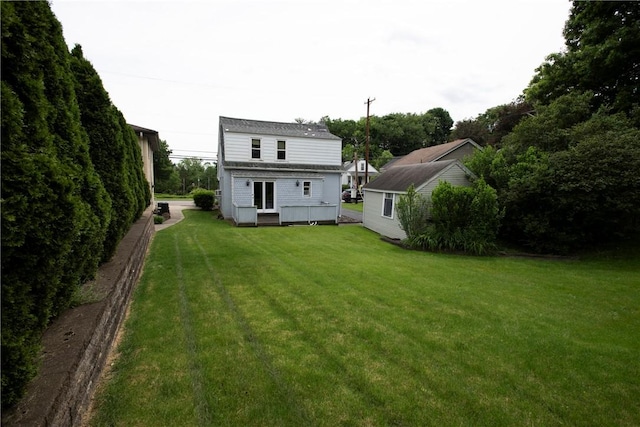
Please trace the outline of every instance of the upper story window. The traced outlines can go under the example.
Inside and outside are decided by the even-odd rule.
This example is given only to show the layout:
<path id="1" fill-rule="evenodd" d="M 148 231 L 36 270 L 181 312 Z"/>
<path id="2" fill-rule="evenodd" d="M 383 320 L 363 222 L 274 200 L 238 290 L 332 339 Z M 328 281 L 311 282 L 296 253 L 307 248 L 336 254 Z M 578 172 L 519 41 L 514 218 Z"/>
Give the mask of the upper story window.
<path id="1" fill-rule="evenodd" d="M 360 163 L 360 171 L 364 171 L 365 164 L 364 163 Z"/>
<path id="2" fill-rule="evenodd" d="M 259 139 L 252 139 L 251 152 L 251 158 L 254 159 L 260 159 L 261 157 L 261 140 Z"/>
<path id="3" fill-rule="evenodd" d="M 311 197 L 311 182 L 309 181 L 304 181 L 303 184 L 303 196 L 306 197 Z"/>
<path id="4" fill-rule="evenodd" d="M 286 158 L 286 141 L 282 140 L 278 140 L 277 143 L 277 159 L 280 160 L 285 160 Z"/>
<path id="5" fill-rule="evenodd" d="M 394 194 L 392 193 L 384 193 L 383 205 L 383 209 L 382 216 L 390 218 L 393 218 L 393 212 Z"/>

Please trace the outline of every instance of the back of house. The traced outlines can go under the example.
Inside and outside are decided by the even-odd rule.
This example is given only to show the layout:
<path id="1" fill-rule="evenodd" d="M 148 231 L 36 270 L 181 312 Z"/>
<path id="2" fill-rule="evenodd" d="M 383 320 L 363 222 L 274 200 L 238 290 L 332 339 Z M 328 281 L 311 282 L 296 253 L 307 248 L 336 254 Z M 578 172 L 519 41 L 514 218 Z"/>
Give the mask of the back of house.
<path id="1" fill-rule="evenodd" d="M 281 224 L 298 223 L 337 223 L 340 211 L 342 161 L 341 157 L 342 139 L 331 134 L 323 124 L 288 123 L 220 117 L 219 126 L 218 161 L 218 174 L 220 193 L 219 200 L 221 213 L 226 218 L 232 219 L 236 224 L 257 225 L 259 217 L 269 216 Z"/>

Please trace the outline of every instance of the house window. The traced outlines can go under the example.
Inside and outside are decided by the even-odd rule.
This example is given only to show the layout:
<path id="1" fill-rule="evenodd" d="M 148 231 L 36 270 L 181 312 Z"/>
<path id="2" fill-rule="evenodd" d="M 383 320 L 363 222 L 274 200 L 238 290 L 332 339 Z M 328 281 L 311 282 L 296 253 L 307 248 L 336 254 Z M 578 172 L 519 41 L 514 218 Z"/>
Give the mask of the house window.
<path id="1" fill-rule="evenodd" d="M 303 184 L 303 193 L 304 197 L 311 197 L 311 182 L 309 181 L 304 181 Z"/>
<path id="2" fill-rule="evenodd" d="M 261 146 L 261 140 L 259 139 L 252 139 L 252 150 L 251 155 L 252 159 L 259 159 L 261 158 L 261 154 L 260 150 Z"/>
<path id="3" fill-rule="evenodd" d="M 277 143 L 277 159 L 280 160 L 285 160 L 286 158 L 286 141 L 282 140 L 278 140 Z"/>
<path id="4" fill-rule="evenodd" d="M 393 207 L 394 197 L 393 193 L 384 193 L 383 206 L 383 211 L 382 216 L 390 218 L 393 218 Z"/>
<path id="5" fill-rule="evenodd" d="M 364 167 L 365 165 L 364 163 L 360 163 L 360 171 L 364 171 Z"/>

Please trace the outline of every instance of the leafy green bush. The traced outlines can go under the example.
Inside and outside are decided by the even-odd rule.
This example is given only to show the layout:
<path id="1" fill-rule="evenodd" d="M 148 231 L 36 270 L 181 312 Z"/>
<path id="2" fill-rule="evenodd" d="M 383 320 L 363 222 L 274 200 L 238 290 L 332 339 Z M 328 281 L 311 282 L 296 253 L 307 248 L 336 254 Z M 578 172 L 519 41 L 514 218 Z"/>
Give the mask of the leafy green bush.
<path id="1" fill-rule="evenodd" d="M 406 194 L 400 196 L 396 205 L 396 210 L 401 227 L 405 232 L 407 236 L 407 242 L 411 243 L 418 236 L 423 233 L 426 229 L 428 217 L 428 202 L 426 198 L 420 194 L 416 192 L 414 185 L 412 183 Z"/>
<path id="2" fill-rule="evenodd" d="M 214 205 L 215 195 L 214 191 L 201 189 L 197 189 L 192 192 L 194 202 L 196 206 L 204 210 L 212 210 Z"/>
<path id="3" fill-rule="evenodd" d="M 484 255 L 495 251 L 497 235 L 502 215 L 498 205 L 496 191 L 480 179 L 471 187 L 464 187 L 456 186 L 444 181 L 440 182 L 432 194 L 431 222 L 424 232 L 413 239 L 413 245 L 432 250 L 462 251 L 477 255 Z"/>
<path id="4" fill-rule="evenodd" d="M 153 220 L 154 218 L 154 224 L 162 224 L 164 221 L 164 217 L 160 215 L 154 215 Z"/>

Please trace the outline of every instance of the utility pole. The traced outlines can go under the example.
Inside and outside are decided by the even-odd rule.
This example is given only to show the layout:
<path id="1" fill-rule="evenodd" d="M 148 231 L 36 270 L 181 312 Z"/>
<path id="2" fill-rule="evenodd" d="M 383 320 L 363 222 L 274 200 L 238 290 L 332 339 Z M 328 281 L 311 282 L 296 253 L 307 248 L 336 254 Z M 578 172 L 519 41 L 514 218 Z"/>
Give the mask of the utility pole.
<path id="1" fill-rule="evenodd" d="M 370 134 L 370 119 L 369 121 L 370 115 L 370 105 L 375 99 L 368 98 L 365 104 L 367 105 L 366 128 L 366 137 L 365 160 L 365 186 L 368 182 L 368 176 L 369 156 Z M 357 164 L 356 167 L 357 169 Z"/>

